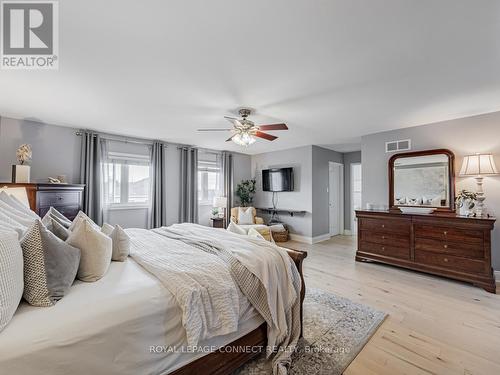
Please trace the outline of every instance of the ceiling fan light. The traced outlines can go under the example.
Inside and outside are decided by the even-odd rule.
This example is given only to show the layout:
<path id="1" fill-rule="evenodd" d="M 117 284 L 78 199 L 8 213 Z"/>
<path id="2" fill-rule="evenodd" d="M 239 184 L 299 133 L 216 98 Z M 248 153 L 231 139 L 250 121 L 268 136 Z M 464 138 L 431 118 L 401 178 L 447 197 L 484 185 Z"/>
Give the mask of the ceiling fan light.
<path id="1" fill-rule="evenodd" d="M 256 140 L 254 136 L 248 133 L 244 132 L 236 134 L 233 138 L 232 137 L 233 142 L 241 146 L 247 147 L 255 142 Z"/>

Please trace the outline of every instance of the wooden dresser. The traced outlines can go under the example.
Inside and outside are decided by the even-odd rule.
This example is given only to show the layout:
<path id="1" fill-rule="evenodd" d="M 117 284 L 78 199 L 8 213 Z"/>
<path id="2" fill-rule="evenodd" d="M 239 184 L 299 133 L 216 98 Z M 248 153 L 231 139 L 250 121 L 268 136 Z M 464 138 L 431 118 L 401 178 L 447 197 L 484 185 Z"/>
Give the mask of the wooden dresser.
<path id="1" fill-rule="evenodd" d="M 40 217 L 44 216 L 51 206 L 55 208 L 69 219 L 73 220 L 77 213 L 82 209 L 84 185 L 74 184 L 65 184 L 31 183 L 27 184 L 5 183 L 0 183 L 0 187 L 25 187 L 27 192 L 31 209 L 37 213 Z"/>
<path id="2" fill-rule="evenodd" d="M 460 217 L 453 213 L 413 214 L 403 214 L 397 211 L 356 211 L 358 222 L 358 249 L 356 255 L 356 261 L 375 261 L 469 282 L 484 289 L 489 292 L 495 293 L 496 289 L 494 276 L 491 265 L 491 232 L 494 226 L 495 218 L 476 218 Z"/>

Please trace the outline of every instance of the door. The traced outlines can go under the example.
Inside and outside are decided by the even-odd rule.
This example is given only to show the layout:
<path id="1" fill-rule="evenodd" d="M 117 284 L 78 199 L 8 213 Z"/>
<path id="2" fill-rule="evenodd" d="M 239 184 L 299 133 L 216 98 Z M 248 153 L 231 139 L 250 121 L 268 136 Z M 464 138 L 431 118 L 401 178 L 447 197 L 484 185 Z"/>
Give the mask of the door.
<path id="1" fill-rule="evenodd" d="M 342 197 L 343 175 L 342 166 L 343 165 L 331 162 L 329 164 L 329 214 L 330 232 L 330 236 L 335 236 L 341 234 L 343 230 L 342 231 L 341 215 L 343 208 L 343 195 Z"/>
<path id="2" fill-rule="evenodd" d="M 354 163 L 350 165 L 351 171 L 351 210 L 351 232 L 353 235 L 357 234 L 357 219 L 355 214 L 355 210 L 360 209 L 362 205 L 362 182 L 361 163 Z"/>

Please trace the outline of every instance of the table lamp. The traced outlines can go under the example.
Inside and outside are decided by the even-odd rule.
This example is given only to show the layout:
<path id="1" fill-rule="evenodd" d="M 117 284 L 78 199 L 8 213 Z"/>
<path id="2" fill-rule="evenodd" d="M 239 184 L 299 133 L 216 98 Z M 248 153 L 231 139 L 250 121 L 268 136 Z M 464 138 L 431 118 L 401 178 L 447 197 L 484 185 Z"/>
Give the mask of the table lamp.
<path id="1" fill-rule="evenodd" d="M 483 178 L 486 176 L 491 176 L 499 174 L 495 164 L 494 159 L 492 154 L 481 154 L 477 153 L 473 155 L 468 155 L 464 157 L 460 174 L 460 176 L 469 177 L 473 177 L 476 179 L 477 187 L 477 200 L 478 202 L 476 212 L 477 217 L 483 215 L 485 195 L 483 189 Z"/>

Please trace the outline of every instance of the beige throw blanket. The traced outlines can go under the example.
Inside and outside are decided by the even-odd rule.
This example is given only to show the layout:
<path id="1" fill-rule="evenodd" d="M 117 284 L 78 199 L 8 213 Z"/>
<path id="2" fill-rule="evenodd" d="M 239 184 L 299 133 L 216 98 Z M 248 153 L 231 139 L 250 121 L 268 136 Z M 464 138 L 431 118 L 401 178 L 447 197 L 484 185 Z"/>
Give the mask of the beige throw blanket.
<path id="1" fill-rule="evenodd" d="M 188 338 L 188 343 L 194 345 L 203 339 L 236 331 L 238 323 L 239 303 L 237 294 L 240 290 L 266 321 L 268 328 L 268 356 L 274 353 L 274 374 L 286 374 L 291 354 L 297 342 L 300 331 L 300 276 L 293 262 L 285 250 L 265 241 L 193 224 L 179 224 L 150 231 L 136 230 L 126 230 L 132 237 L 132 255 L 136 261 L 156 276 L 175 296 L 183 312 L 183 322 Z"/>

